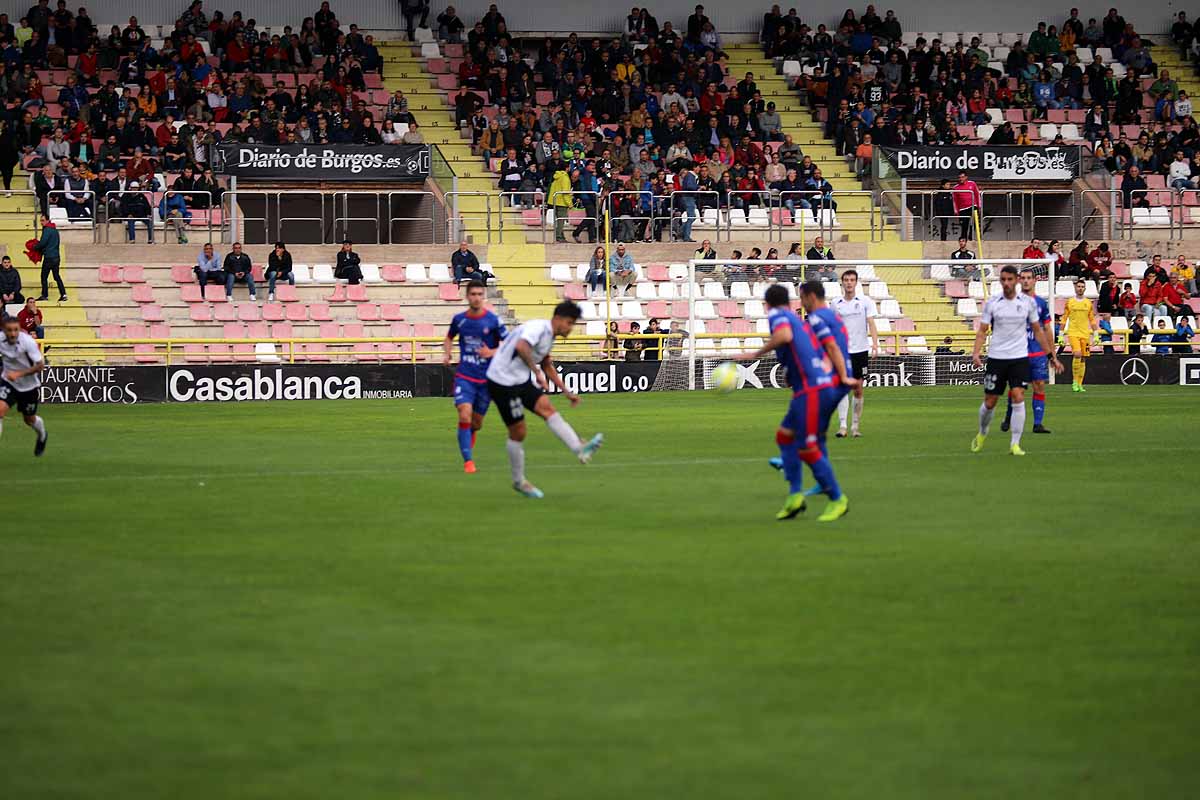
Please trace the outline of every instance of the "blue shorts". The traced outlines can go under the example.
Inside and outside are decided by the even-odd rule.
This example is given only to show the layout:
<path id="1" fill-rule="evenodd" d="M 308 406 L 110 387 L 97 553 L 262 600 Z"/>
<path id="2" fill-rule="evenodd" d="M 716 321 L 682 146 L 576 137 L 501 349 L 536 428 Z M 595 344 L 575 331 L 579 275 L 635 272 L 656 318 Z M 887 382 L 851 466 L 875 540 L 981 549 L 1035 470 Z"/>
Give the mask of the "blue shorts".
<path id="1" fill-rule="evenodd" d="M 1030 368 L 1030 381 L 1049 381 L 1049 375 L 1048 356 L 1044 355 L 1039 356 L 1029 356 Z"/>
<path id="2" fill-rule="evenodd" d="M 790 401 L 787 413 L 781 423 L 781 427 L 793 431 L 796 443 L 804 450 L 815 446 L 819 443 L 821 407 L 822 405 L 820 393 L 802 391 L 796 393 Z"/>
<path id="3" fill-rule="evenodd" d="M 455 405 L 468 404 L 472 406 L 473 412 L 481 416 L 486 415 L 490 402 L 490 394 L 486 383 L 476 383 L 456 375 L 454 382 L 454 392 L 453 401 Z"/>
<path id="4" fill-rule="evenodd" d="M 848 387 L 839 385 L 822 389 L 819 394 L 820 398 L 820 415 L 818 423 L 820 436 L 824 436 L 828 428 L 833 415 L 842 399 L 851 391 Z"/>

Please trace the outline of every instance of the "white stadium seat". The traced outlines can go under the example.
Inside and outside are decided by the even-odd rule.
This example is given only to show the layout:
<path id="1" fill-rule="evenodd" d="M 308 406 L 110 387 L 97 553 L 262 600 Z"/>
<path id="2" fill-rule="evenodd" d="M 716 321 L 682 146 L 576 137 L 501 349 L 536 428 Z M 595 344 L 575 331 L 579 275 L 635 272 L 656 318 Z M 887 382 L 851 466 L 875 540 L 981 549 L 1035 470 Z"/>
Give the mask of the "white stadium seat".
<path id="1" fill-rule="evenodd" d="M 738 300 L 745 300 L 753 298 L 750 288 L 749 283 L 744 281 L 736 281 L 731 283 L 730 288 L 730 298 Z"/>
<path id="2" fill-rule="evenodd" d="M 956 309 L 956 313 L 960 316 L 971 318 L 979 316 L 980 312 L 977 301 L 971 298 L 962 298 L 957 301 Z"/>
<path id="3" fill-rule="evenodd" d="M 668 273 L 670 281 L 681 282 L 686 281 L 688 277 L 688 268 L 687 264 L 680 264 L 676 263 L 668 265 Z"/>
<path id="4" fill-rule="evenodd" d="M 879 308 L 879 312 L 881 316 L 891 319 L 899 318 L 903 316 L 898 302 L 893 299 L 881 301 Z"/>
<path id="5" fill-rule="evenodd" d="M 677 286 L 673 283 L 668 281 L 666 282 L 661 282 L 657 284 L 658 295 L 659 299 L 666 300 L 672 300 L 677 298 Z"/>
<path id="6" fill-rule="evenodd" d="M 379 264 L 362 264 L 361 269 L 364 283 L 381 283 L 382 279 Z"/>
<path id="7" fill-rule="evenodd" d="M 744 304 L 744 314 L 749 319 L 762 319 L 766 317 L 762 301 L 756 300 L 747 300 Z"/>
<path id="8" fill-rule="evenodd" d="M 703 297 L 712 300 L 722 300 L 726 299 L 723 285 L 717 281 L 710 281 L 703 284 Z"/>
<path id="9" fill-rule="evenodd" d="M 635 300 L 631 301 L 626 301 L 621 304 L 621 317 L 624 319 L 641 321 L 645 319 L 642 309 L 642 304 L 638 301 Z"/>
<path id="10" fill-rule="evenodd" d="M 335 282 L 333 267 L 329 264 L 314 264 L 312 268 L 312 281 L 319 284 L 330 284 Z"/>
<path id="11" fill-rule="evenodd" d="M 935 264 L 930 267 L 930 276 L 933 281 L 946 281 L 950 280 L 952 275 L 950 265 L 946 264 Z"/>
<path id="12" fill-rule="evenodd" d="M 598 317 L 596 309 L 596 304 L 590 301 L 578 301 L 578 305 L 580 306 L 582 318 L 586 320 L 595 319 Z"/>
<path id="13" fill-rule="evenodd" d="M 428 283 L 429 279 L 427 275 L 425 265 L 421 263 L 409 263 L 406 267 L 405 275 L 407 283 Z"/>
<path id="14" fill-rule="evenodd" d="M 872 281 L 868 287 L 868 296 L 874 300 L 884 300 L 891 298 L 886 282 L 882 281 Z"/>
<path id="15" fill-rule="evenodd" d="M 429 266 L 429 276 L 431 281 L 437 283 L 447 283 L 453 280 L 446 263 L 431 263 Z"/>
<path id="16" fill-rule="evenodd" d="M 572 273 L 570 265 L 562 263 L 559 263 L 550 265 L 550 280 L 559 283 L 568 283 L 572 282 Z"/>
<path id="17" fill-rule="evenodd" d="M 910 353 L 930 353 L 925 336 L 906 337 L 906 342 L 907 348 Z"/>
<path id="18" fill-rule="evenodd" d="M 640 282 L 636 284 L 634 295 L 638 300 L 653 300 L 657 299 L 655 284 L 651 282 Z"/>
<path id="19" fill-rule="evenodd" d="M 770 335 L 769 321 L 764 317 L 755 320 L 755 332 L 761 334 L 766 335 Z"/>
<path id="20" fill-rule="evenodd" d="M 293 274 L 297 284 L 309 284 L 313 282 L 309 269 L 308 264 L 293 264 Z"/>
<path id="21" fill-rule="evenodd" d="M 718 319 L 718 315 L 712 302 L 708 300 L 697 300 L 695 303 L 695 309 L 694 314 L 697 319 Z"/>

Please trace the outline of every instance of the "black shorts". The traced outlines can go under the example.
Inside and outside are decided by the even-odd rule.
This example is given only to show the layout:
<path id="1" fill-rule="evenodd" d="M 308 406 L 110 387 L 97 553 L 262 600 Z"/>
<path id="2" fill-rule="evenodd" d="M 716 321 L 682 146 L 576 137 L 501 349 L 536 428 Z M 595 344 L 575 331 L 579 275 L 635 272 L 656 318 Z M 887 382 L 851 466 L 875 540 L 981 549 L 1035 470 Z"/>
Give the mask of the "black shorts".
<path id="1" fill-rule="evenodd" d="M 524 420 L 526 409 L 533 410 L 538 400 L 544 393 L 541 388 L 530 380 L 516 386 L 507 386 L 488 380 L 487 384 L 492 401 L 506 426 L 510 426 Z"/>
<path id="2" fill-rule="evenodd" d="M 6 381 L 0 380 L 0 402 L 7 404 L 11 408 L 16 408 L 23 416 L 33 416 L 37 413 L 40 396 L 40 388 L 24 391 L 18 390 Z"/>
<path id="3" fill-rule="evenodd" d="M 850 354 L 851 367 L 853 372 L 853 377 L 861 380 L 867 376 L 869 361 L 869 350 Z"/>
<path id="4" fill-rule="evenodd" d="M 1012 389 L 1024 389 L 1029 385 L 1031 373 L 1030 362 L 1028 357 L 1009 359 L 987 359 L 983 382 L 985 394 L 998 396 L 1005 393 L 1006 387 Z"/>

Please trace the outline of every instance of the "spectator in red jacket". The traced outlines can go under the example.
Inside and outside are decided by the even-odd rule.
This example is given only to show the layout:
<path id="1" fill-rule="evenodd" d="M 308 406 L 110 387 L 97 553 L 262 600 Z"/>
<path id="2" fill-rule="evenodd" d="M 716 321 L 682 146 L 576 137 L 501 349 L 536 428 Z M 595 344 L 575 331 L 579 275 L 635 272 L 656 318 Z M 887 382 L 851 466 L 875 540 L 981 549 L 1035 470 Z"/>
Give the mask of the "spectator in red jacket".
<path id="1" fill-rule="evenodd" d="M 1030 244 L 1023 250 L 1021 258 L 1026 259 L 1040 259 L 1045 258 L 1045 253 L 1041 247 L 1041 241 L 1036 238 L 1032 238 Z"/>
<path id="2" fill-rule="evenodd" d="M 1158 283 L 1157 276 L 1153 273 L 1147 273 L 1139 288 L 1139 300 L 1141 313 L 1150 319 L 1156 316 L 1166 316 L 1168 307 L 1163 303 L 1162 288 Z"/>
<path id="3" fill-rule="evenodd" d="M 25 307 L 19 312 L 17 316 L 21 329 L 36 339 L 44 339 L 43 314 L 37 307 L 36 298 L 30 297 L 25 300 Z"/>
<path id="4" fill-rule="evenodd" d="M 960 217 L 960 238 L 972 239 L 973 223 L 973 213 L 982 210 L 982 202 L 980 190 L 975 182 L 968 179 L 966 172 L 959 172 L 958 181 L 952 191 L 955 213 Z"/>
<path id="5" fill-rule="evenodd" d="M 1137 315 L 1137 311 L 1139 304 L 1139 299 L 1132 289 L 1132 283 L 1124 283 L 1123 290 L 1118 301 L 1118 305 L 1121 313 L 1126 319 L 1130 319 Z"/>
<path id="6" fill-rule="evenodd" d="M 1173 275 L 1169 278 L 1169 282 L 1162 287 L 1161 296 L 1162 301 L 1167 307 L 1169 315 L 1174 316 L 1187 313 L 1188 307 L 1186 302 L 1188 295 L 1186 288 L 1181 283 L 1178 275 Z"/>
<path id="7" fill-rule="evenodd" d="M 1113 261 L 1113 255 L 1107 243 L 1100 243 L 1097 248 L 1090 252 L 1087 259 L 1089 267 L 1094 271 L 1101 273 L 1107 271 L 1111 271 L 1111 265 Z"/>

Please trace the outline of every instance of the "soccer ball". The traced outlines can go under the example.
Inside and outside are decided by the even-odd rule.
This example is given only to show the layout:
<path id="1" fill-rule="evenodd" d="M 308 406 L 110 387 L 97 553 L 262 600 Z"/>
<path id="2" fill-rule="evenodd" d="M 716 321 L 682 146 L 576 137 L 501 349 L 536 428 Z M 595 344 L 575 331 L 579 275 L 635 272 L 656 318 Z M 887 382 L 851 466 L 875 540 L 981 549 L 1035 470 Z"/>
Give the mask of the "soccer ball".
<path id="1" fill-rule="evenodd" d="M 737 390 L 739 382 L 739 371 L 736 365 L 731 362 L 723 362 L 715 367 L 711 374 L 712 387 L 723 393 L 728 393 Z"/>

